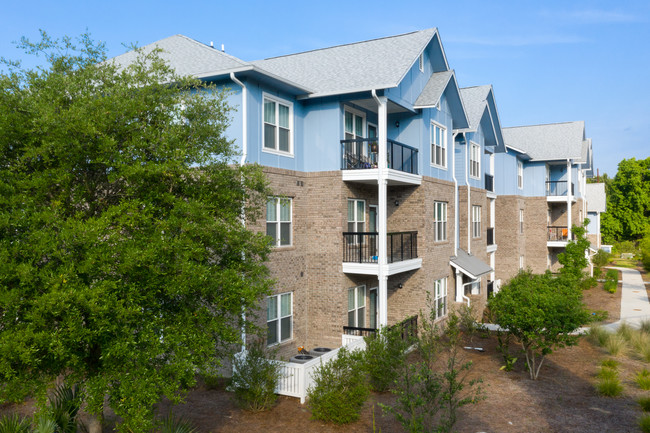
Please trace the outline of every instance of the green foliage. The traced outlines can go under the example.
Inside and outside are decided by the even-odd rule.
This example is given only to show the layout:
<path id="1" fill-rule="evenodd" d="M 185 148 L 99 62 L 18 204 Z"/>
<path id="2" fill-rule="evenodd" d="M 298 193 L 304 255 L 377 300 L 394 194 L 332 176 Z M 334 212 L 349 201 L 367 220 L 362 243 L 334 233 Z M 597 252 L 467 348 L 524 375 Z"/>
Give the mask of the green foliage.
<path id="1" fill-rule="evenodd" d="M 560 275 L 558 278 L 562 280 L 563 284 L 573 286 L 580 285 L 583 280 L 586 276 L 585 269 L 588 266 L 589 262 L 584 252 L 589 248 L 590 243 L 586 237 L 587 225 L 590 220 L 586 219 L 581 226 L 572 225 L 572 232 L 575 239 L 568 242 L 563 253 L 558 254 L 558 261 L 563 265 L 560 269 Z"/>
<path id="2" fill-rule="evenodd" d="M 17 414 L 11 415 L 3 415 L 0 419 L 0 433 L 29 433 L 30 429 L 30 424 L 29 419 L 21 417 Z"/>
<path id="3" fill-rule="evenodd" d="M 368 375 L 369 384 L 372 390 L 380 392 L 386 391 L 392 386 L 398 375 L 398 372 L 406 361 L 406 351 L 413 341 L 402 338 L 401 331 L 398 327 L 382 327 L 379 332 L 365 338 L 366 348 L 363 354 L 363 366 Z"/>
<path id="4" fill-rule="evenodd" d="M 593 269 L 593 277 L 597 279 L 600 279 L 602 276 L 602 268 L 598 267 L 597 267 Z"/>
<path id="5" fill-rule="evenodd" d="M 605 380 L 618 378 L 618 372 L 614 369 L 607 367 L 603 366 L 599 371 L 597 374 L 597 378 Z"/>
<path id="6" fill-rule="evenodd" d="M 640 397 L 637 401 L 641 408 L 644 412 L 650 412 L 650 397 L 646 396 L 642 397 Z"/>
<path id="7" fill-rule="evenodd" d="M 620 395 L 623 390 L 623 386 L 619 378 L 615 377 L 616 378 L 611 378 L 599 379 L 596 385 L 596 389 L 599 395 L 607 397 L 616 397 Z"/>
<path id="8" fill-rule="evenodd" d="M 648 319 L 646 319 L 641 321 L 639 330 L 642 332 L 649 334 L 650 334 L 650 320 Z"/>
<path id="9" fill-rule="evenodd" d="M 650 390 L 650 372 L 646 369 L 644 367 L 644 369 L 637 373 L 636 378 L 635 376 L 635 381 L 639 387 L 640 388 L 644 390 Z"/>
<path id="10" fill-rule="evenodd" d="M 252 327 L 242 319 L 242 310 L 254 309 L 271 285 L 264 262 L 270 250 L 266 236 L 248 231 L 240 219 L 252 220 L 264 206 L 268 192 L 260 167 L 236 165 L 234 144 L 224 137 L 230 111 L 225 93 L 200 81 L 176 76 L 155 52 L 139 52 L 132 64 L 120 68 L 105 59 L 105 48 L 82 35 L 78 48 L 69 37 L 58 43 L 44 34 L 39 44 L 23 40 L 20 46 L 30 53 L 44 53 L 50 67 L 30 71 L 14 67 L 0 74 L 0 312 L 0 399 L 19 399 L 29 394 L 44 396 L 48 384 L 62 374 L 69 383 L 80 383 L 89 412 L 102 415 L 105 397 L 122 423 L 120 430 L 149 431 L 153 421 L 152 406 L 164 396 L 177 403 L 195 380 L 195 372 L 230 356 L 240 337 L 242 326 Z"/>
<path id="11" fill-rule="evenodd" d="M 588 311 L 590 315 L 590 322 L 594 323 L 595 322 L 601 322 L 607 319 L 609 315 L 608 311 L 602 310 L 588 310 Z"/>
<path id="12" fill-rule="evenodd" d="M 646 271 L 650 272 L 650 232 L 645 232 L 643 239 L 639 243 L 639 247 L 641 254 L 641 259 L 643 267 Z"/>
<path id="13" fill-rule="evenodd" d="M 309 388 L 308 393 L 309 405 L 313 418 L 338 424 L 345 424 L 355 421 L 359 418 L 361 410 L 369 395 L 369 389 L 366 379 L 363 366 L 363 353 L 359 351 L 348 351 L 344 346 L 339 351 L 336 358 L 317 367 L 313 376 L 314 385 Z"/>
<path id="14" fill-rule="evenodd" d="M 526 357 L 526 361 L 531 379 L 537 378 L 545 356 L 557 348 L 577 344 L 578 337 L 570 334 L 590 319 L 584 307 L 580 290 L 568 284 L 562 277 L 555 279 L 548 274 L 538 275 L 522 271 L 505 285 L 497 294 L 488 301 L 488 305 L 495 318 L 495 322 L 514 335 L 521 344 Z"/>
<path id="15" fill-rule="evenodd" d="M 639 418 L 638 423 L 640 429 L 642 433 L 650 433 L 650 415 L 644 415 Z"/>
<path id="16" fill-rule="evenodd" d="M 160 422 L 160 433 L 196 433 L 197 431 L 190 422 L 182 418 L 175 418 L 171 413 Z"/>
<path id="17" fill-rule="evenodd" d="M 504 365 L 499 369 L 508 372 L 513 370 L 516 362 L 518 358 L 511 355 L 510 350 L 510 345 L 512 338 L 512 334 L 498 329 L 496 336 L 497 336 L 497 349 L 501 354 L 504 361 Z"/>
<path id="18" fill-rule="evenodd" d="M 71 386 L 63 384 L 57 387 L 49 398 L 49 405 L 48 414 L 57 426 L 57 432 L 62 433 L 75 433 L 78 429 L 78 423 L 77 416 L 82 402 L 82 398 L 77 385 Z"/>
<path id="19" fill-rule="evenodd" d="M 261 411 L 271 409 L 277 398 L 275 390 L 281 375 L 280 366 L 275 360 L 275 353 L 267 351 L 264 340 L 258 339 L 249 345 L 245 356 L 238 354 L 233 357 L 233 365 L 232 386 L 234 390 L 235 398 L 240 407 L 252 411 Z"/>
<path id="20" fill-rule="evenodd" d="M 603 250 L 599 250 L 592 258 L 592 260 L 593 264 L 599 268 L 606 265 L 609 261 L 611 254 Z"/>
<path id="21" fill-rule="evenodd" d="M 625 341 L 630 342 L 635 331 L 634 330 L 630 325 L 625 322 L 621 322 L 619 326 L 616 331 L 616 333 L 625 339 Z"/>
<path id="22" fill-rule="evenodd" d="M 434 322 L 436 312 L 432 310 L 430 320 L 423 316 L 423 324 L 417 347 L 417 360 L 403 365 L 400 376 L 392 392 L 397 396 L 394 406 L 380 405 L 384 411 L 393 415 L 407 432 L 451 432 L 456 422 L 458 409 L 463 406 L 478 403 L 483 397 L 479 379 L 467 380 L 467 374 L 473 364 L 462 359 L 460 349 L 462 336 L 460 318 L 454 313 L 450 314 L 442 330 Z"/>
<path id="23" fill-rule="evenodd" d="M 606 185 L 607 201 L 607 212 L 602 215 L 601 223 L 604 242 L 611 243 L 615 241 L 640 239 L 650 228 L 650 222 L 648 218 L 650 214 L 650 158 L 643 160 L 633 158 L 622 160 L 619 164 L 616 176 Z"/>
<path id="24" fill-rule="evenodd" d="M 605 290 L 612 294 L 616 292 L 618 285 L 619 270 L 613 269 L 609 269 L 606 273 L 604 286 L 604 290 Z"/>
<path id="25" fill-rule="evenodd" d="M 601 366 L 607 368 L 611 369 L 616 370 L 620 364 L 617 360 L 609 358 L 607 359 L 606 359 L 601 362 Z"/>
<path id="26" fill-rule="evenodd" d="M 581 290 L 587 290 L 596 287 L 598 283 L 595 277 L 586 277 L 580 282 L 579 286 Z"/>
<path id="27" fill-rule="evenodd" d="M 603 345 L 608 352 L 613 356 L 618 356 L 627 353 L 628 347 L 627 341 L 622 335 L 618 334 L 609 334 L 605 341 Z"/>
<path id="28" fill-rule="evenodd" d="M 592 325 L 589 329 L 588 333 L 588 337 L 591 342 L 599 346 L 603 346 L 605 345 L 610 334 L 607 330 L 600 325 Z"/>

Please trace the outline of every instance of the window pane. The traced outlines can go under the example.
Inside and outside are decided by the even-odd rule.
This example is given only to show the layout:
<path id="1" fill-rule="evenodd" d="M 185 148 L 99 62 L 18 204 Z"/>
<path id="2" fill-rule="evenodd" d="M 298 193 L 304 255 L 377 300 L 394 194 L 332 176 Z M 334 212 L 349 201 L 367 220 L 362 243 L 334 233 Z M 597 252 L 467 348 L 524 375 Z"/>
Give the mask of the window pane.
<path id="1" fill-rule="evenodd" d="M 275 144 L 275 126 L 267 124 L 265 124 L 264 127 L 264 147 L 267 148 L 275 149 L 276 145 Z"/>
<path id="2" fill-rule="evenodd" d="M 349 112 L 345 112 L 345 125 L 346 139 L 350 139 L 353 138 L 351 134 L 352 134 L 354 130 L 353 125 L 353 115 Z M 349 132 L 350 136 L 347 135 Z"/>
<path id="3" fill-rule="evenodd" d="M 272 244 L 276 244 L 277 236 L 277 223 L 267 223 L 266 226 L 266 234 L 272 238 L 273 238 Z"/>
<path id="4" fill-rule="evenodd" d="M 267 344 L 269 345 L 274 344 L 278 342 L 277 327 L 278 322 L 279 321 L 276 320 L 268 322 Z"/>
<path id="5" fill-rule="evenodd" d="M 291 243 L 291 223 L 280 223 L 280 245 L 290 245 Z"/>
<path id="6" fill-rule="evenodd" d="M 363 121 L 362 117 L 358 116 L 355 116 L 355 134 L 358 138 L 363 136 Z"/>
<path id="7" fill-rule="evenodd" d="M 270 198 L 267 202 L 267 214 L 266 218 L 267 222 L 270 222 L 277 221 L 277 205 L 276 207 L 277 199 L 275 198 Z"/>
<path id="8" fill-rule="evenodd" d="M 355 312 L 354 310 L 348 312 L 348 326 L 350 326 L 354 327 L 355 325 Z"/>
<path id="9" fill-rule="evenodd" d="M 277 318 L 277 296 L 274 296 L 267 298 L 267 321 L 269 321 Z"/>
<path id="10" fill-rule="evenodd" d="M 290 132 L 288 129 L 280 128 L 279 131 L 279 150 L 286 152 L 290 152 Z"/>
<path id="11" fill-rule="evenodd" d="M 365 221 L 365 202 L 363 201 L 357 201 L 357 211 L 356 220 L 359 221 Z"/>
<path id="12" fill-rule="evenodd" d="M 352 310 L 355 308 L 354 289 L 348 289 L 348 310 Z"/>
<path id="13" fill-rule="evenodd" d="M 275 102 L 264 99 L 264 122 L 272 124 L 276 124 L 275 117 L 276 119 L 275 112 Z"/>
<path id="14" fill-rule="evenodd" d="M 356 224 L 357 223 L 352 222 L 348 222 L 348 232 L 355 232 Z M 356 237 L 353 237 L 352 240 L 352 242 L 356 242 Z"/>
<path id="15" fill-rule="evenodd" d="M 288 317 L 281 319 L 281 330 L 280 341 L 282 341 L 287 340 L 291 338 L 292 324 L 292 319 L 291 317 Z"/>
<path id="16" fill-rule="evenodd" d="M 289 293 L 281 295 L 281 313 L 280 313 L 282 317 L 286 316 L 291 315 L 292 311 L 291 305 L 291 301 L 292 295 Z"/>
<path id="17" fill-rule="evenodd" d="M 360 327 L 365 327 L 365 308 L 359 308 L 357 312 L 357 326 Z"/>
<path id="18" fill-rule="evenodd" d="M 280 202 L 280 221 L 287 222 L 291 221 L 291 200 L 289 199 L 281 199 Z"/>
<path id="19" fill-rule="evenodd" d="M 290 113 L 289 107 L 281 104 L 278 104 L 278 125 L 281 127 L 285 128 L 289 128 L 289 111 Z"/>
<path id="20" fill-rule="evenodd" d="M 348 200 L 348 222 L 355 221 L 354 214 L 354 201 L 352 200 Z"/>
<path id="21" fill-rule="evenodd" d="M 362 307 L 365 306 L 365 287 L 360 287 L 358 288 L 357 289 L 357 305 L 358 307 Z"/>

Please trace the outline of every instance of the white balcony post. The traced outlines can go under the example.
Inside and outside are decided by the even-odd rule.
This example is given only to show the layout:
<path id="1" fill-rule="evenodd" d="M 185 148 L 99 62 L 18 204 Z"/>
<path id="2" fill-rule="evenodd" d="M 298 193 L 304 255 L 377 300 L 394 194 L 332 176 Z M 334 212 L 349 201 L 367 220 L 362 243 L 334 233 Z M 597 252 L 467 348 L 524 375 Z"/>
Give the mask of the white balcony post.
<path id="1" fill-rule="evenodd" d="M 379 307 L 378 315 L 379 326 L 387 326 L 387 282 L 388 278 L 387 249 L 387 138 L 387 98 L 383 96 L 375 96 L 378 106 L 378 203 L 379 207 L 378 212 L 378 276 L 379 285 L 378 289 Z"/>
<path id="2" fill-rule="evenodd" d="M 567 241 L 572 239 L 572 188 L 571 190 L 572 180 L 571 161 L 569 158 L 567 161 L 567 213 Z"/>

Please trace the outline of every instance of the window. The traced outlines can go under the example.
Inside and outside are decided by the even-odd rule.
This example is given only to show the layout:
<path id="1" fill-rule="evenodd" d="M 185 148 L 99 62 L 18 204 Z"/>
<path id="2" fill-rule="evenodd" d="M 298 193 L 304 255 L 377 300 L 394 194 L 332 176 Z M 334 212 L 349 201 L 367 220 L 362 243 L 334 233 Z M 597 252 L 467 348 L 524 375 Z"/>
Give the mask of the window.
<path id="1" fill-rule="evenodd" d="M 431 127 L 431 135 L 430 139 L 431 143 L 431 163 L 436 166 L 446 168 L 447 164 L 446 146 L 447 138 L 446 129 L 432 122 Z"/>
<path id="2" fill-rule="evenodd" d="M 524 211 L 525 210 L 521 209 L 519 211 L 519 225 L 520 233 L 523 234 L 524 230 Z"/>
<path id="3" fill-rule="evenodd" d="M 263 125 L 264 129 L 263 136 L 263 150 L 268 151 L 275 151 L 287 154 L 293 154 L 292 138 L 293 106 L 290 102 L 281 100 L 264 93 L 263 116 Z"/>
<path id="4" fill-rule="evenodd" d="M 348 289 L 348 326 L 357 327 L 365 327 L 365 293 L 366 289 L 364 285 Z"/>
<path id="5" fill-rule="evenodd" d="M 292 339 L 292 293 L 285 293 L 278 295 L 267 297 L 267 326 L 268 330 L 267 339 L 267 344 L 271 345 Z"/>
<path id="6" fill-rule="evenodd" d="M 480 146 L 475 143 L 471 143 L 470 152 L 470 177 L 480 179 Z"/>
<path id="7" fill-rule="evenodd" d="M 292 198 L 286 198 L 270 197 L 267 202 L 266 234 L 273 239 L 272 243 L 276 246 L 288 246 L 292 245 Z"/>
<path id="8" fill-rule="evenodd" d="M 419 56 L 419 61 L 418 66 L 419 64 L 419 69 L 422 73 L 424 70 L 424 61 L 423 54 L 422 52 Z"/>
<path id="9" fill-rule="evenodd" d="M 447 202 L 434 202 L 434 241 L 447 241 Z"/>
<path id="10" fill-rule="evenodd" d="M 348 108 L 345 109 L 344 125 L 345 139 L 348 140 L 363 138 L 364 124 L 364 118 L 361 112 L 352 111 Z"/>
<path id="11" fill-rule="evenodd" d="M 472 238 L 479 238 L 481 235 L 481 206 L 472 206 Z"/>
<path id="12" fill-rule="evenodd" d="M 365 201 L 356 199 L 348 199 L 348 232 L 365 232 Z"/>
<path id="13" fill-rule="evenodd" d="M 434 299 L 435 319 L 437 319 L 446 316 L 447 312 L 447 278 L 444 278 L 434 281 Z"/>
<path id="14" fill-rule="evenodd" d="M 523 165 L 522 161 L 517 160 L 517 184 L 519 189 L 523 189 Z"/>

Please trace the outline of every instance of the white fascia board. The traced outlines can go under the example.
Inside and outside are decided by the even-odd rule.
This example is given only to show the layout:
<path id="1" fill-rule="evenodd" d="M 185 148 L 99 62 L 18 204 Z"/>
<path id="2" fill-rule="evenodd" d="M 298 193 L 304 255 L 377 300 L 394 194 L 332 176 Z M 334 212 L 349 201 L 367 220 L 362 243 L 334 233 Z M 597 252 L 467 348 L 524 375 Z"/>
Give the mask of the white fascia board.
<path id="1" fill-rule="evenodd" d="M 347 94 L 356 93 L 369 92 L 373 90 L 380 90 L 398 87 L 398 84 L 389 84 L 387 85 L 383 85 L 372 87 L 368 87 L 349 89 L 341 90 L 326 92 L 322 92 L 310 93 L 302 95 L 297 96 L 298 100 L 310 99 L 314 98 L 332 96 L 343 95 Z"/>

